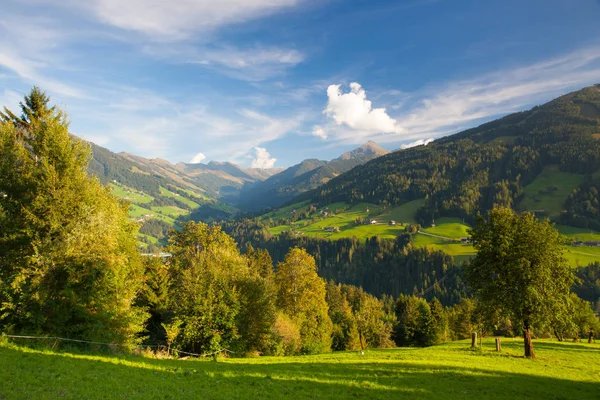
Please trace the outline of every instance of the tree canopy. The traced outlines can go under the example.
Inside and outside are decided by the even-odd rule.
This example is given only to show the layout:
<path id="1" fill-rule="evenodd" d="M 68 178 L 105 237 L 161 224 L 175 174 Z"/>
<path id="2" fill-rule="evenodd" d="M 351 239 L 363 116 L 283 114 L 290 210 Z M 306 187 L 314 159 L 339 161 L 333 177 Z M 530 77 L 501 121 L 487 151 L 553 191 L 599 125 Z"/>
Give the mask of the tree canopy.
<path id="1" fill-rule="evenodd" d="M 561 236 L 548 220 L 537 221 L 532 213 L 524 213 L 518 214 L 508 208 L 497 207 L 491 210 L 486 218 L 479 217 L 476 226 L 471 231 L 473 245 L 478 252 L 476 257 L 464 268 L 467 281 L 489 318 L 499 313 L 524 328 L 525 356 L 534 357 L 533 346 L 531 340 L 531 329 L 535 326 L 541 327 L 557 316 L 568 312 L 570 301 L 570 289 L 574 279 L 573 273 L 563 253 Z"/>
<path id="2" fill-rule="evenodd" d="M 142 283 L 143 270 L 136 247 L 137 226 L 128 218 L 128 206 L 115 198 L 94 178 L 89 178 L 86 171 L 90 153 L 87 143 L 69 135 L 66 113 L 49 106 L 49 96 L 35 87 L 21 104 L 22 114 L 20 118 L 6 109 L 0 123 L 0 234 L 0 321 L 5 331 L 47 334 L 90 339 L 131 342 L 142 327 L 144 312 L 133 304 Z"/>

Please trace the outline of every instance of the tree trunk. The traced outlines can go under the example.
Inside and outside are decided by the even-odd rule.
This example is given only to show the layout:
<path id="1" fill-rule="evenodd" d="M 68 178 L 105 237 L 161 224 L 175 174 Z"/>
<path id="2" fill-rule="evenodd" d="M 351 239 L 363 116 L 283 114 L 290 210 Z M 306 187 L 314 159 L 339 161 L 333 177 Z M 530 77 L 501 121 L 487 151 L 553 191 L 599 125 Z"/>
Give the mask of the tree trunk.
<path id="1" fill-rule="evenodd" d="M 499 352 L 501 351 L 501 339 L 499 338 L 495 338 L 496 346 L 496 351 Z"/>
<path id="2" fill-rule="evenodd" d="M 554 333 L 558 341 L 561 342 L 563 341 L 563 338 L 561 334 L 559 334 L 555 329 Z"/>
<path id="3" fill-rule="evenodd" d="M 523 335 L 524 333 L 524 352 L 525 356 L 534 360 L 535 356 L 531 335 L 531 328 L 528 322 L 529 321 L 525 321 Z"/>
<path id="4" fill-rule="evenodd" d="M 471 346 L 472 348 L 476 348 L 477 346 L 477 334 L 476 332 L 472 332 L 472 342 Z"/>
<path id="5" fill-rule="evenodd" d="M 588 343 L 593 343 L 594 337 L 594 335 L 593 330 L 590 330 L 588 336 Z"/>

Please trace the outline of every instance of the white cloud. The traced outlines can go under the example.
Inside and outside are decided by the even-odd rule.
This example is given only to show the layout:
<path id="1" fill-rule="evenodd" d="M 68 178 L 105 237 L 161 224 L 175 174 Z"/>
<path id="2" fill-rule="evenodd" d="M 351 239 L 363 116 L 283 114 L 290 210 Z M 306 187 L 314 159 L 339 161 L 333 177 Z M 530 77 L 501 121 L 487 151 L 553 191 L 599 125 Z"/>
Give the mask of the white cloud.
<path id="1" fill-rule="evenodd" d="M 515 68 L 508 68 L 467 79 L 448 82 L 441 82 L 411 93 L 386 91 L 384 97 L 393 110 L 395 118 L 388 116 L 383 108 L 376 119 L 370 115 L 374 112 L 360 85 L 354 84 L 350 93 L 340 94 L 339 85 L 331 85 L 326 92 L 330 102 L 324 112 L 335 121 L 325 127 L 330 138 L 346 144 L 360 144 L 370 139 L 380 143 L 399 143 L 409 141 L 418 144 L 420 140 L 424 142 L 430 138 L 448 135 L 509 113 L 527 109 L 534 105 L 548 101 L 560 95 L 600 81 L 600 46 L 577 50 L 562 56 Z"/>
<path id="2" fill-rule="evenodd" d="M 340 85 L 330 85 L 327 90 L 328 104 L 324 112 L 327 115 L 333 118 L 338 125 L 346 125 L 353 129 L 373 133 L 389 133 L 397 131 L 397 122 L 387 114 L 385 108 L 381 108 L 373 109 L 371 101 L 367 100 L 365 91 L 359 83 L 354 82 L 350 84 L 351 91 L 347 93 L 342 93 L 340 89 Z"/>
<path id="3" fill-rule="evenodd" d="M 256 147 L 254 148 L 256 157 L 251 164 L 251 168 L 255 168 L 266 169 L 273 168 L 276 161 L 276 159 L 271 157 L 265 148 Z"/>
<path id="4" fill-rule="evenodd" d="M 184 43 L 175 44 L 153 43 L 143 46 L 143 51 L 147 54 L 158 59 L 170 62 L 193 64 L 207 68 L 236 79 L 251 81 L 260 81 L 271 79 L 284 73 L 287 69 L 295 66 L 305 60 L 305 55 L 296 49 L 271 46 L 267 47 L 258 45 L 247 48 L 240 48 L 230 45 L 210 45 L 205 44 L 195 45 Z"/>
<path id="5" fill-rule="evenodd" d="M 202 162 L 206 157 L 202 152 L 198 152 L 190 161 L 190 164 L 197 164 Z"/>
<path id="6" fill-rule="evenodd" d="M 433 141 L 435 140 L 432 138 L 430 138 L 425 140 L 421 139 L 417 140 L 413 142 L 405 144 L 402 144 L 400 148 L 403 149 L 411 148 L 414 147 L 422 145 L 427 145 Z"/>
<path id="7" fill-rule="evenodd" d="M 323 140 L 327 139 L 327 134 L 323 128 L 324 127 L 322 127 L 318 125 L 314 125 L 312 131 L 312 135 L 322 138 Z"/>
<path id="8" fill-rule="evenodd" d="M 185 40 L 195 33 L 212 31 L 222 26 L 238 23 L 273 14 L 282 10 L 295 6 L 300 0 L 181 0 L 177 1 L 151 0 L 93 0 L 88 3 L 87 7 L 103 22 L 125 30 L 136 31 L 161 41 Z M 70 3 L 76 5 L 79 1 Z"/>

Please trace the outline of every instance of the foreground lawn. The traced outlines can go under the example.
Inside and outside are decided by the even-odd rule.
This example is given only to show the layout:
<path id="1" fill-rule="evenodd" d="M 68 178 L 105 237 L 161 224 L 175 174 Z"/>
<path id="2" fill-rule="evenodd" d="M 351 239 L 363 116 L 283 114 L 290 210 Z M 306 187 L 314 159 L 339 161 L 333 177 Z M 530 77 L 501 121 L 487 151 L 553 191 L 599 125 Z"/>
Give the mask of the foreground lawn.
<path id="1" fill-rule="evenodd" d="M 393 399 L 397 398 L 452 399 L 506 399 L 525 398 L 548 399 L 600 399 L 600 344 L 565 343 L 536 341 L 535 347 L 538 359 L 534 361 L 522 358 L 522 340 L 503 339 L 503 353 L 493 351 L 493 339 L 485 339 L 483 351 L 469 349 L 467 341 L 450 343 L 423 349 L 368 350 L 364 356 L 354 352 L 283 358 L 271 357 L 244 359 L 221 359 L 217 362 L 202 359 L 178 360 L 160 360 L 131 356 L 102 356 L 33 350 L 6 344 L 0 346 L 0 399 L 52 399 L 56 398 L 89 399 L 115 398 L 136 399 L 170 399 L 193 398 L 225 399 L 240 398 L 339 398 Z"/>

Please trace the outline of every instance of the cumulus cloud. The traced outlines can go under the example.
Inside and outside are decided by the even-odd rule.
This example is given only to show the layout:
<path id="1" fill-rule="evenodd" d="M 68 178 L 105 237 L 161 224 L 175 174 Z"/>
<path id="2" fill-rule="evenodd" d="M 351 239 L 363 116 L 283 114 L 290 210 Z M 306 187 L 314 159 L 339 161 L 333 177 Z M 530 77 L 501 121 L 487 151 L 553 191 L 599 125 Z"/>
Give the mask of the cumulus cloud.
<path id="1" fill-rule="evenodd" d="M 315 136 L 322 138 L 323 140 L 327 139 L 327 134 L 324 129 L 320 126 L 319 125 L 315 125 L 312 130 L 312 134 Z"/>
<path id="2" fill-rule="evenodd" d="M 371 101 L 367 100 L 366 93 L 359 83 L 353 82 L 350 86 L 351 91 L 347 93 L 341 93 L 341 85 L 330 85 L 327 90 L 328 104 L 324 112 L 327 115 L 333 118 L 338 125 L 346 125 L 351 128 L 357 130 L 372 133 L 390 133 L 398 131 L 397 122 L 387 114 L 385 108 L 379 108 L 373 109 Z"/>
<path id="3" fill-rule="evenodd" d="M 252 168 L 256 168 L 265 169 L 273 168 L 276 161 L 276 159 L 271 157 L 268 151 L 264 148 L 258 147 L 254 147 L 255 155 L 256 158 L 252 161 L 251 166 Z"/>
<path id="4" fill-rule="evenodd" d="M 191 160 L 190 163 L 193 164 L 197 164 L 202 162 L 206 157 L 202 152 L 198 152 Z"/>
<path id="5" fill-rule="evenodd" d="M 425 140 L 421 139 L 417 140 L 413 142 L 401 145 L 400 149 L 405 149 L 414 147 L 422 145 L 426 145 L 430 143 L 435 140 L 432 138 L 430 138 Z"/>

